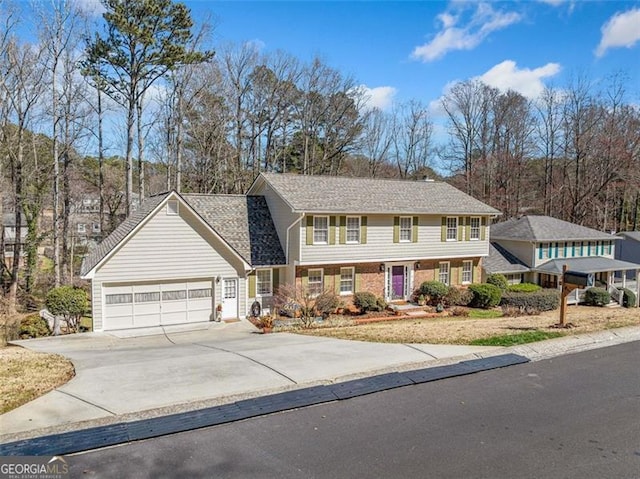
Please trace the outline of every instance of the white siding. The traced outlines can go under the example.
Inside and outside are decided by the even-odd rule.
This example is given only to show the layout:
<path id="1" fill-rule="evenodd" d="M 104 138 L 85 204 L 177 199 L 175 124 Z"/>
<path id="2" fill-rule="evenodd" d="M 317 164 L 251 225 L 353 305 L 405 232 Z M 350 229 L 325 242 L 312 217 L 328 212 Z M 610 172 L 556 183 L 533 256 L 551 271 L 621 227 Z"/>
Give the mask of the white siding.
<path id="1" fill-rule="evenodd" d="M 301 238 L 301 264 L 312 264 L 352 262 L 367 262 L 389 260 L 467 257 L 488 256 L 489 240 L 489 231 L 487 227 L 485 240 L 471 241 L 441 241 L 441 216 L 419 216 L 418 243 L 407 242 L 393 243 L 393 215 L 367 215 L 367 244 L 339 244 L 339 227 L 336 225 L 336 245 L 306 245 L 306 221 L 303 221 L 299 229 Z"/>
<path id="2" fill-rule="evenodd" d="M 98 268 L 92 281 L 94 330 L 101 330 L 103 309 L 102 298 L 102 284 L 142 282 L 161 282 L 171 280 L 188 280 L 194 278 L 239 277 L 241 299 L 239 313 L 244 314 L 244 269 L 242 261 L 232 254 L 223 242 L 213 237 L 186 208 L 180 208 L 180 215 L 166 215 L 166 208 L 162 208 L 151 218 L 127 241 L 118 248 L 105 264 Z M 219 296 L 219 288 L 215 287 L 215 302 Z"/>

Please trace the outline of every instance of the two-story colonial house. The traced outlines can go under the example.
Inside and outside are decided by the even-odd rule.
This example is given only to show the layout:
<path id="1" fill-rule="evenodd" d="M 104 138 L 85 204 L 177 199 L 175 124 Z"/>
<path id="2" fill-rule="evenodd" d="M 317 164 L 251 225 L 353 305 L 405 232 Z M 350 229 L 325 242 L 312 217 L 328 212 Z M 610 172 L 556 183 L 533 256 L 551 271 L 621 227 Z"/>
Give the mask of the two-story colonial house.
<path id="1" fill-rule="evenodd" d="M 295 285 L 313 294 L 332 289 L 348 303 L 356 291 L 369 291 L 390 301 L 409 299 L 414 289 L 426 280 L 438 280 L 451 285 L 463 285 L 480 281 L 482 261 L 489 253 L 489 226 L 498 211 L 445 183 L 264 173 L 259 175 L 245 195 L 204 195 L 168 193 L 151 198 L 87 256 L 83 265 L 83 277 L 92 280 L 92 305 L 95 331 L 208 321 L 216 315 L 216 310 L 220 305 L 222 318 L 244 318 L 255 299 L 268 309 L 280 285 Z"/>
<path id="2" fill-rule="evenodd" d="M 636 278 L 640 270 L 640 264 L 615 259 L 616 242 L 619 238 L 613 235 L 547 216 L 530 215 L 512 219 L 492 225 L 490 254 L 484 264 L 483 276 L 493 273 L 500 273 L 505 275 L 511 283 L 530 282 L 538 284 L 546 288 L 556 288 L 560 286 L 563 266 L 566 265 L 571 270 L 594 274 L 596 285 L 607 288 L 614 286 L 615 273 L 630 271 Z M 575 291 L 575 303 L 579 300 L 580 291 Z"/>

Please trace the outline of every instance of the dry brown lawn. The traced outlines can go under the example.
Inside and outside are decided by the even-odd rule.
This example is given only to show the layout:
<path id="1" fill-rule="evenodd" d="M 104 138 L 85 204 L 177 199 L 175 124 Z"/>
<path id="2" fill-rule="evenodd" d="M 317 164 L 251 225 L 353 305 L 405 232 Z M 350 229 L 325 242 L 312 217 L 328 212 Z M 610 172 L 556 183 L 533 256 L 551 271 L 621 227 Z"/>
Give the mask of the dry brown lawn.
<path id="1" fill-rule="evenodd" d="M 466 344 L 476 339 L 537 330 L 556 331 L 566 334 L 577 334 L 633 325 L 640 325 L 640 308 L 603 308 L 580 306 L 569 306 L 566 320 L 576 326 L 569 329 L 551 329 L 550 326 L 559 322 L 559 310 L 546 312 L 536 316 L 508 317 L 485 319 L 479 319 L 464 317 L 448 317 L 424 319 L 408 319 L 348 326 L 323 328 L 295 331 L 305 334 L 345 339 L 376 342 L 405 343 Z"/>
<path id="2" fill-rule="evenodd" d="M 40 396 L 69 381 L 75 374 L 74 368 L 71 362 L 59 355 L 40 353 L 15 346 L 0 348 L 0 414 L 7 412 Z"/>

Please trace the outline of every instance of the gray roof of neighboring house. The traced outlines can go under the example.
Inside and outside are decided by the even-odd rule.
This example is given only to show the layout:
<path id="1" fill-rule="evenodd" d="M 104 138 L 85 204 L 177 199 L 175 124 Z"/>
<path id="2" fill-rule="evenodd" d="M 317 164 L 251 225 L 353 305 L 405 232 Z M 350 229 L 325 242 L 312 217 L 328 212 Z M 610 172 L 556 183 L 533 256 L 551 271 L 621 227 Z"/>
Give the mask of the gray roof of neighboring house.
<path id="1" fill-rule="evenodd" d="M 563 265 L 566 264 L 569 270 L 590 273 L 635 270 L 640 269 L 640 264 L 638 264 L 602 257 L 583 257 L 579 258 L 569 258 L 555 259 L 547 262 L 533 269 L 540 272 L 557 275 L 562 274 Z"/>
<path id="2" fill-rule="evenodd" d="M 265 197 L 237 195 L 208 195 L 186 194 L 181 196 L 188 205 L 240 256 L 248 263 L 255 266 L 281 265 L 286 263 L 284 255 L 266 202 Z M 166 193 L 145 199 L 140 209 L 131 215 L 94 249 L 84 260 L 81 274 L 85 275 L 103 259 L 143 221 L 170 193 Z"/>
<path id="3" fill-rule="evenodd" d="M 229 195 L 210 195 L 186 194 L 182 197 L 232 248 L 250 264 L 254 266 L 279 265 L 286 264 L 285 256 L 281 245 L 265 198 L 261 196 Z"/>
<path id="4" fill-rule="evenodd" d="M 489 274 L 498 273 L 503 274 L 518 273 L 522 273 L 530 271 L 530 268 L 526 266 L 523 262 L 510 253 L 506 249 L 495 243 L 490 243 L 489 256 L 483 259 L 483 269 Z"/>
<path id="5" fill-rule="evenodd" d="M 85 275 L 99 263 L 112 250 L 152 211 L 170 194 L 166 193 L 147 198 L 142 207 L 132 214 L 126 219 L 108 236 L 101 242 L 84 258 L 81 270 L 81 275 Z"/>
<path id="6" fill-rule="evenodd" d="M 616 240 L 615 236 L 589 228 L 547 216 L 538 216 L 532 215 L 512 219 L 492 225 L 490 233 L 492 239 L 499 239 L 521 241 L 553 241 L 588 240 Z"/>
<path id="7" fill-rule="evenodd" d="M 626 239 L 631 239 L 640 242 L 640 231 L 628 231 L 626 232 L 621 232 L 617 235 Z"/>
<path id="8" fill-rule="evenodd" d="M 377 179 L 353 177 L 321 176 L 292 174 L 262 173 L 261 175 L 282 197 L 296 212 L 325 213 L 363 213 L 418 214 L 476 214 L 499 215 L 499 211 L 472 197 L 444 182 L 420 181 L 408 181 L 388 179 Z"/>

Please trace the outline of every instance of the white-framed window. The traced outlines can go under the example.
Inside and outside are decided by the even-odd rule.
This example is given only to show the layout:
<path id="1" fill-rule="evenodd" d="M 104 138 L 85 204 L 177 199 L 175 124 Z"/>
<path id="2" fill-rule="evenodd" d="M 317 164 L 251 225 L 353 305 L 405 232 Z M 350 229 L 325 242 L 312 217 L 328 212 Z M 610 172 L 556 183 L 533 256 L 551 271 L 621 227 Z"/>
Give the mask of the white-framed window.
<path id="1" fill-rule="evenodd" d="M 565 243 L 561 243 L 563 242 L 559 243 L 556 243 L 557 252 L 557 256 L 558 258 L 562 258 L 566 255 L 564 255 L 565 249 Z"/>
<path id="2" fill-rule="evenodd" d="M 152 302 L 160 302 L 160 292 L 136 292 L 134 298 L 135 303 Z"/>
<path id="3" fill-rule="evenodd" d="M 353 267 L 346 267 L 340 269 L 340 293 L 345 295 L 354 293 L 355 272 Z"/>
<path id="4" fill-rule="evenodd" d="M 346 242 L 354 244 L 360 242 L 360 230 L 361 220 L 359 216 L 354 217 L 346 217 Z"/>
<path id="5" fill-rule="evenodd" d="M 86 224 L 82 223 L 78 223 L 77 226 L 77 232 L 80 233 L 86 233 Z"/>
<path id="6" fill-rule="evenodd" d="M 212 289 L 210 288 L 200 288 L 196 289 L 191 289 L 188 291 L 188 295 L 189 299 L 195 299 L 208 298 L 212 297 Z"/>
<path id="7" fill-rule="evenodd" d="M 440 263 L 439 264 L 439 274 L 438 281 L 447 285 L 451 284 L 450 283 L 450 263 L 448 262 L 442 262 Z"/>
<path id="8" fill-rule="evenodd" d="M 129 304 L 133 302 L 133 294 L 129 293 L 122 293 L 118 294 L 109 294 L 105 295 L 105 301 L 107 305 L 122 304 Z"/>
<path id="9" fill-rule="evenodd" d="M 92 231 L 95 233 L 99 233 L 101 230 L 100 225 L 101 224 L 93 222 L 95 223 L 92 223 Z"/>
<path id="10" fill-rule="evenodd" d="M 319 295 L 323 292 L 324 288 L 323 283 L 323 269 L 308 269 L 308 291 L 311 296 L 315 296 Z"/>
<path id="11" fill-rule="evenodd" d="M 329 236 L 329 220 L 328 216 L 313 216 L 313 244 L 328 244 Z"/>
<path id="12" fill-rule="evenodd" d="M 446 222 L 446 241 L 457 241 L 457 235 L 458 217 L 447 217 Z"/>
<path id="13" fill-rule="evenodd" d="M 271 296 L 273 292 L 272 285 L 272 269 L 266 269 L 262 270 L 256 270 L 256 294 L 259 296 Z"/>
<path id="14" fill-rule="evenodd" d="M 399 236 L 400 242 L 412 242 L 412 217 L 400 217 L 400 225 L 399 223 L 400 230 L 400 234 Z"/>
<path id="15" fill-rule="evenodd" d="M 541 243 L 540 246 L 540 258 L 543 259 L 548 259 L 549 257 L 549 243 Z"/>
<path id="16" fill-rule="evenodd" d="M 167 291 L 162 291 L 162 301 L 172 301 L 183 300 L 187 298 L 187 291 L 185 290 L 165 290 Z"/>
<path id="17" fill-rule="evenodd" d="M 179 213 L 179 204 L 177 200 L 169 200 L 167 203 L 167 207 L 166 214 L 169 215 L 178 215 Z"/>
<path id="18" fill-rule="evenodd" d="M 474 241 L 476 240 L 480 240 L 481 236 L 481 231 L 480 227 L 481 225 L 481 221 L 480 217 L 471 217 L 470 220 L 470 240 Z"/>
<path id="19" fill-rule="evenodd" d="M 473 279 L 473 261 L 469 260 L 465 261 L 463 261 L 462 272 L 462 283 L 465 284 L 472 283 Z"/>
<path id="20" fill-rule="evenodd" d="M 237 281 L 233 279 L 227 279 L 225 280 L 224 281 L 224 299 L 235 299 L 237 296 Z"/>
<path id="21" fill-rule="evenodd" d="M 505 274 L 508 284 L 518 284 L 522 282 L 522 274 Z"/>

